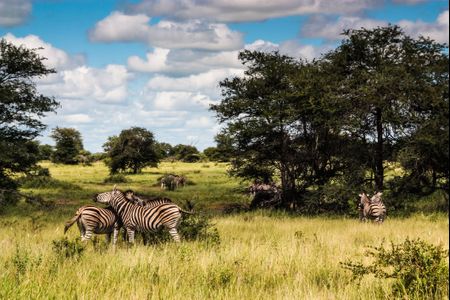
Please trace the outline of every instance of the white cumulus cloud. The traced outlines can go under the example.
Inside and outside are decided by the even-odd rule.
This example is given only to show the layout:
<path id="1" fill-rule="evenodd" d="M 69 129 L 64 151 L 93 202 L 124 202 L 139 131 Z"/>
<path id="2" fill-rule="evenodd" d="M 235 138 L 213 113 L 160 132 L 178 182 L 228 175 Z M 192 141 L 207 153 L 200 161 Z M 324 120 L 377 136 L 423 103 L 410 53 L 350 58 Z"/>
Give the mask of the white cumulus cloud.
<path id="1" fill-rule="evenodd" d="M 24 37 L 17 37 L 10 33 L 8 33 L 2 37 L 7 41 L 17 46 L 23 46 L 27 48 L 36 49 L 36 52 L 41 56 L 47 58 L 44 62 L 45 65 L 50 68 L 54 68 L 58 70 L 62 70 L 74 67 L 80 65 L 84 62 L 84 58 L 80 55 L 76 55 L 72 56 L 68 54 L 64 51 L 51 45 L 51 44 L 44 41 L 39 37 L 35 35 L 28 35 Z"/>
<path id="2" fill-rule="evenodd" d="M 0 26 L 14 26 L 19 25 L 25 22 L 28 18 L 31 12 L 32 8 L 31 0 L 0 0 Z"/>
<path id="3" fill-rule="evenodd" d="M 145 43 L 154 47 L 176 49 L 201 49 L 217 51 L 222 50 L 230 50 L 239 49 L 243 44 L 243 38 L 241 33 L 229 29 L 227 25 L 218 23 L 208 23 L 198 20 L 190 20 L 182 22 L 168 21 L 163 20 L 154 25 L 150 25 L 150 18 L 143 14 L 129 15 L 116 11 L 104 19 L 98 22 L 89 34 L 92 41 L 103 42 L 140 42 Z"/>
<path id="4" fill-rule="evenodd" d="M 127 82 L 130 77 L 130 75 L 125 67 L 121 65 L 108 65 L 104 68 L 93 68 L 85 66 L 78 67 L 74 69 L 62 71 L 56 74 L 57 79 L 49 83 L 43 82 L 39 85 L 40 91 L 45 94 L 53 95 L 58 98 L 75 99 L 84 99 L 88 101 L 95 101 L 107 103 L 114 103 L 124 101 L 128 94 L 127 87 Z"/>
<path id="5" fill-rule="evenodd" d="M 187 0 L 144 0 L 131 6 L 130 10 L 136 12 L 143 12 L 150 16 L 160 16 L 175 20 L 182 20 L 199 19 L 222 22 L 235 22 L 258 21 L 287 16 L 317 13 L 335 14 L 337 13 L 348 14 L 357 13 L 369 8 L 373 7 L 379 4 L 380 0 L 342 0 L 338 1 L 322 0 L 268 0 L 264 1 L 258 0 L 219 0 L 209 1 Z"/>
<path id="6" fill-rule="evenodd" d="M 434 23 L 430 23 L 424 22 L 420 20 L 416 21 L 403 20 L 398 23 L 398 25 L 405 29 L 406 33 L 414 37 L 422 36 L 430 38 L 438 42 L 445 43 L 449 43 L 449 9 L 439 14 L 439 15 Z"/>
<path id="7" fill-rule="evenodd" d="M 341 16 L 336 19 L 333 19 L 323 15 L 317 15 L 309 18 L 308 22 L 302 27 L 301 32 L 302 36 L 314 38 L 322 38 L 333 41 L 341 38 L 340 34 L 342 33 L 344 29 L 359 29 L 364 28 L 369 29 L 388 25 L 388 21 L 351 16 Z M 434 22 L 426 22 L 419 20 L 414 21 L 408 20 L 402 20 L 397 23 L 407 34 L 413 37 L 423 36 L 431 38 L 439 42 L 448 43 L 449 29 L 449 12 L 446 10 L 440 14 Z"/>

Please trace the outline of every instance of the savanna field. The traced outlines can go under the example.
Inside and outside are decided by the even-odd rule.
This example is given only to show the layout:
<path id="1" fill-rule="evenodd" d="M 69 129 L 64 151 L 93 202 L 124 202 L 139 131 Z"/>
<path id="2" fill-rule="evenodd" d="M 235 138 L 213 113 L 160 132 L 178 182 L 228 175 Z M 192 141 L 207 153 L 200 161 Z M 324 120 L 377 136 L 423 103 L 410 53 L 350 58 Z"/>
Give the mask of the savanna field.
<path id="1" fill-rule="evenodd" d="M 129 246 L 120 238 L 116 247 L 104 245 L 105 235 L 99 235 L 84 245 L 78 241 L 79 232 L 75 224 L 66 234 L 68 241 L 77 246 L 69 256 L 55 248 L 55 244 L 64 240 L 64 223 L 73 216 L 77 208 L 85 204 L 102 205 L 92 202 L 93 194 L 111 190 L 114 183 L 104 183 L 109 170 L 101 161 L 91 166 L 64 166 L 43 162 L 41 166 L 49 168 L 53 180 L 51 184 L 23 187 L 21 192 L 40 196 L 53 204 L 47 207 L 21 202 L 16 206 L 6 208 L 0 214 L 0 299 L 383 299 L 392 298 L 392 280 L 367 275 L 360 281 L 352 280 L 352 273 L 340 263 L 348 261 L 367 262 L 370 258 L 366 253 L 370 246 L 388 245 L 418 238 L 431 244 L 449 249 L 448 214 L 427 214 L 417 213 L 407 217 L 388 217 L 382 226 L 359 222 L 356 216 L 312 217 L 291 215 L 279 212 L 258 211 L 227 214 L 219 213 L 230 204 L 248 204 L 251 198 L 243 192 L 247 184 L 226 176 L 227 164 L 163 162 L 158 168 L 146 168 L 138 175 L 126 175 L 128 182 L 117 184 L 120 189 L 132 189 L 143 195 L 164 195 L 183 207 L 188 199 L 198 214 L 211 216 L 211 221 L 218 233 L 215 239 L 164 243 L 144 246 L 139 238 L 134 246 Z M 183 174 L 190 180 L 185 187 L 172 191 L 161 191 L 156 179 L 167 173 Z M 448 290 L 442 293 L 443 298 L 448 298 Z"/>

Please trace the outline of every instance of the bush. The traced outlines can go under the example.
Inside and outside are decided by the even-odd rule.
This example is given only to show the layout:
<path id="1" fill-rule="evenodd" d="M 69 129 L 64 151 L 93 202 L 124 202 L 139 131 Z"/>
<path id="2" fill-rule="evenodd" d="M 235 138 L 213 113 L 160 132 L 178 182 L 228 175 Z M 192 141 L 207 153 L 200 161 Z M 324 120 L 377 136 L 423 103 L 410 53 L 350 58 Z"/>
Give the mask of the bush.
<path id="1" fill-rule="evenodd" d="M 178 232 L 182 240 L 193 241 L 203 241 L 209 244 L 215 245 L 220 243 L 220 237 L 218 231 L 211 222 L 209 218 L 203 215 L 196 215 L 183 215 L 182 220 L 178 228 Z M 148 244 L 158 244 L 172 241 L 173 240 L 167 230 L 163 229 L 154 233 L 148 234 L 147 239 Z"/>
<path id="2" fill-rule="evenodd" d="M 130 181 L 122 174 L 114 174 L 105 178 L 103 182 L 106 183 L 126 183 Z"/>
<path id="3" fill-rule="evenodd" d="M 0 174 L 0 211 L 4 206 L 13 204 L 17 203 L 20 198 L 19 194 L 17 192 L 18 185 L 15 181 L 10 178 L 6 176 L 2 176 L 1 172 Z"/>
<path id="4" fill-rule="evenodd" d="M 74 241 L 69 241 L 67 237 L 57 240 L 53 240 L 52 243 L 53 244 L 52 248 L 58 259 L 62 260 L 69 259 L 73 259 L 77 260 L 81 258 L 85 249 L 85 247 L 80 241 L 78 238 Z"/>
<path id="5" fill-rule="evenodd" d="M 303 213 L 312 214 L 346 213 L 355 214 L 357 213 L 356 205 L 357 199 L 357 193 L 351 188 L 347 186 L 335 184 L 326 184 L 315 190 L 307 191 L 303 196 L 304 205 L 301 209 Z"/>
<path id="6" fill-rule="evenodd" d="M 448 255 L 448 251 L 442 249 L 442 246 L 435 246 L 419 239 L 413 240 L 406 239 L 406 241 L 400 244 L 391 243 L 391 248 L 386 250 L 383 244 L 378 247 L 370 247 L 371 250 L 367 251 L 367 255 L 374 258 L 372 264 L 366 266 L 361 263 L 346 262 L 341 263 L 343 267 L 352 271 L 354 279 L 360 279 L 365 275 L 372 274 L 379 278 L 391 278 L 395 279 L 392 288 L 395 297 L 412 299 L 437 298 L 443 298 L 448 295 L 449 269 L 446 259 Z"/>

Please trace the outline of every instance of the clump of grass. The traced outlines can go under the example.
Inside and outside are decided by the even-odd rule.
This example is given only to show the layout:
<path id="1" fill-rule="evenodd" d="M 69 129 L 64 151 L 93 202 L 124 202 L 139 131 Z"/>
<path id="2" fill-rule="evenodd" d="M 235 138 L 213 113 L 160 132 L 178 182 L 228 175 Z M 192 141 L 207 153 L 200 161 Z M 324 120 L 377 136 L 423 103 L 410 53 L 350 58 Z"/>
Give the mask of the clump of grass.
<path id="1" fill-rule="evenodd" d="M 71 241 L 66 237 L 52 241 L 52 248 L 54 253 L 59 260 L 72 259 L 79 260 L 82 256 L 85 250 L 85 246 L 81 243 L 79 239 L 75 239 L 74 241 Z"/>
<path id="2" fill-rule="evenodd" d="M 129 182 L 129 178 L 128 180 L 123 174 L 114 174 L 107 177 L 102 181 L 105 183 L 125 183 Z"/>
<path id="3" fill-rule="evenodd" d="M 208 217 L 200 214 L 194 215 L 188 215 L 183 217 L 179 226 L 178 227 L 178 231 L 183 240 L 190 241 L 201 241 L 205 242 L 210 245 L 216 245 L 220 244 L 220 236 L 217 229 Z M 172 237 L 170 235 L 166 230 L 162 229 L 158 231 L 147 236 L 147 242 L 150 244 L 159 244 L 168 242 L 172 241 Z"/>

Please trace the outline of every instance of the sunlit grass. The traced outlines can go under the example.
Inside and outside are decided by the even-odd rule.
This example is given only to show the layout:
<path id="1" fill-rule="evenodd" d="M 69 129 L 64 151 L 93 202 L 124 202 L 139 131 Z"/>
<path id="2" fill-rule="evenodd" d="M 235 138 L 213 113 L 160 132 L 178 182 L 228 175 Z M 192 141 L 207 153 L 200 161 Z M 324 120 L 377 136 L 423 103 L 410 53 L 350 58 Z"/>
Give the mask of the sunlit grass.
<path id="1" fill-rule="evenodd" d="M 195 242 L 169 243 L 157 246 L 144 246 L 139 241 L 136 246 L 129 247 L 121 240 L 115 248 L 103 246 L 104 237 L 100 236 L 97 246 L 90 242 L 79 260 L 59 257 L 52 248 L 52 241 L 62 239 L 64 222 L 72 216 L 76 208 L 84 203 L 90 203 L 94 193 L 112 188 L 112 184 L 103 184 L 103 180 L 108 174 L 107 168 L 99 162 L 90 167 L 55 165 L 43 162 L 54 178 L 69 184 L 72 188 L 49 188 L 25 191 L 42 195 L 57 204 L 53 208 L 45 209 L 23 203 L 15 207 L 6 209 L 0 217 L 0 299 L 256 299 L 385 299 L 390 297 L 390 280 L 371 277 L 364 279 L 360 285 L 352 281 L 350 272 L 341 267 L 340 262 L 366 260 L 365 252 L 370 245 L 377 246 L 382 243 L 401 242 L 408 238 L 420 238 L 430 243 L 448 248 L 448 216 L 443 214 L 417 215 L 406 218 L 388 218 L 382 226 L 359 222 L 355 219 L 342 217 L 306 217 L 259 211 L 226 216 L 217 215 L 212 219 L 220 234 L 220 243 Z M 240 191 L 245 185 L 226 176 L 226 165 L 210 163 L 206 164 L 162 163 L 159 168 L 149 168 L 136 175 L 126 175 L 130 182 L 118 186 L 123 189 L 132 188 L 141 193 L 166 195 L 180 203 L 188 199 L 194 201 L 201 208 L 219 207 L 230 202 L 246 203 L 250 199 Z M 166 173 L 183 174 L 195 183 L 173 192 L 161 191 L 155 180 Z M 73 242 L 80 234 L 74 225 L 66 235 Z"/>

